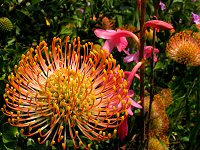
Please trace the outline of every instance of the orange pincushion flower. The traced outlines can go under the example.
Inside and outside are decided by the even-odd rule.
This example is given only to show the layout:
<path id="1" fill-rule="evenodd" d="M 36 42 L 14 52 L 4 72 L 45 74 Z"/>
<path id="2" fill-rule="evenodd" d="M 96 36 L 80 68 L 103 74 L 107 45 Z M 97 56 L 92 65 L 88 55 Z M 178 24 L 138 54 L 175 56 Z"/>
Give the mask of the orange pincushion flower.
<path id="1" fill-rule="evenodd" d="M 163 108 L 167 109 L 173 102 L 172 90 L 168 88 L 166 89 L 162 89 L 159 94 L 156 94 L 154 98 L 154 100 L 159 102 L 162 106 Z"/>
<path id="2" fill-rule="evenodd" d="M 153 136 L 163 136 L 168 129 L 169 127 L 169 120 L 168 116 L 166 112 L 167 107 L 169 107 L 172 103 L 173 98 L 172 97 L 172 93 L 171 89 L 162 89 L 159 93 L 154 96 L 154 100 L 152 104 L 151 114 L 150 125 L 150 135 Z M 144 107 L 146 112 L 148 112 L 149 108 L 149 101 L 150 97 L 148 96 L 149 97 L 145 97 L 145 107 Z"/>
<path id="3" fill-rule="evenodd" d="M 169 120 L 167 115 L 166 112 L 165 108 L 156 101 L 154 100 L 152 104 L 151 114 L 150 123 L 149 121 L 150 125 L 150 135 L 153 136 L 160 136 L 164 134 L 165 134 L 165 133 L 169 127 Z M 148 106 L 149 101 L 149 97 L 145 97 L 145 107 L 144 107 L 146 112 L 148 112 L 149 108 L 149 104 Z"/>
<path id="4" fill-rule="evenodd" d="M 175 35 L 171 37 L 168 44 L 166 48 L 168 56 L 173 59 L 179 63 L 184 64 L 186 64 L 190 66 L 199 66 L 200 64 L 200 51 L 199 46 L 200 48 L 200 42 L 198 33 L 193 33 L 190 31 L 184 31 L 182 32 L 176 33 Z"/>
<path id="5" fill-rule="evenodd" d="M 52 146 L 55 142 L 61 142 L 64 150 L 67 146 L 66 141 L 69 137 L 72 139 L 76 148 L 82 147 L 86 149 L 90 149 L 91 145 L 82 140 L 84 136 L 91 140 L 106 140 L 111 138 L 116 134 L 118 126 L 125 120 L 128 115 L 128 110 L 131 106 L 130 96 L 128 94 L 128 84 L 126 79 L 125 79 L 123 70 L 116 66 L 116 60 L 104 50 L 96 51 L 93 48 L 92 43 L 81 45 L 79 38 L 74 40 L 73 44 L 69 44 L 69 36 L 66 40 L 64 47 L 60 38 L 54 38 L 52 44 L 52 49 L 48 48 L 47 43 L 43 41 L 35 50 L 32 48 L 28 51 L 26 55 L 22 55 L 22 59 L 20 62 L 19 66 L 15 66 L 14 71 L 8 78 L 9 82 L 6 86 L 6 90 L 4 97 L 6 104 L 3 106 L 2 111 L 5 115 L 10 116 L 8 120 L 11 125 L 23 128 L 22 131 L 24 135 L 28 136 L 39 135 L 38 141 L 42 144 L 49 138 Z"/>

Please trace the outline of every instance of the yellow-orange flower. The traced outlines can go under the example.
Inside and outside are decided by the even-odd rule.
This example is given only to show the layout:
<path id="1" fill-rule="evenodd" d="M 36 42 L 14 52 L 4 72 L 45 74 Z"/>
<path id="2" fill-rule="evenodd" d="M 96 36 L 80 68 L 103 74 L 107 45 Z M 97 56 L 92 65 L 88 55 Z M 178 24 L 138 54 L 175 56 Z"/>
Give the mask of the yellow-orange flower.
<path id="1" fill-rule="evenodd" d="M 176 33 L 175 35 L 170 38 L 169 43 L 168 43 L 166 48 L 168 56 L 172 59 L 173 59 L 179 63 L 184 64 L 186 64 L 190 66 L 199 66 L 200 64 L 200 48 L 199 50 L 200 45 L 200 41 L 198 33 L 192 33 L 192 31 L 184 31 L 182 32 Z"/>
<path id="2" fill-rule="evenodd" d="M 167 107 L 169 107 L 172 103 L 173 99 L 172 97 L 172 93 L 171 89 L 162 89 L 159 93 L 154 96 L 154 100 L 152 104 L 151 114 L 150 123 L 150 135 L 153 136 L 158 136 L 162 137 L 168 129 L 169 127 L 169 120 L 168 116 L 166 112 Z M 148 96 L 146 97 L 145 98 L 145 105 L 144 107 L 146 112 L 148 113 L 149 109 L 149 103 L 150 97 Z"/>
<path id="3" fill-rule="evenodd" d="M 50 49 L 44 41 L 39 44 L 34 51 L 32 47 L 24 56 L 23 54 L 19 65 L 14 67 L 14 71 L 8 78 L 9 82 L 6 86 L 6 90 L 4 97 L 6 104 L 3 106 L 2 111 L 5 115 L 10 116 L 8 120 L 11 125 L 21 127 L 24 135 L 29 136 L 38 135 L 38 140 L 41 144 L 50 138 L 52 146 L 56 142 L 61 142 L 64 150 L 67 147 L 66 140 L 70 138 L 72 139 L 76 148 L 82 147 L 86 149 L 90 149 L 91 145 L 86 143 L 83 137 L 86 137 L 90 140 L 106 140 L 111 138 L 116 134 L 118 126 L 125 120 L 128 115 L 128 109 L 132 108 L 132 102 L 130 98 L 128 84 L 123 71 L 120 67 L 116 67 L 116 61 L 106 50 L 97 51 L 94 49 L 92 43 L 81 45 L 79 38 L 74 40 L 73 44 L 69 43 L 70 39 L 68 36 L 65 43 L 63 45 L 60 38 L 54 38 Z"/>

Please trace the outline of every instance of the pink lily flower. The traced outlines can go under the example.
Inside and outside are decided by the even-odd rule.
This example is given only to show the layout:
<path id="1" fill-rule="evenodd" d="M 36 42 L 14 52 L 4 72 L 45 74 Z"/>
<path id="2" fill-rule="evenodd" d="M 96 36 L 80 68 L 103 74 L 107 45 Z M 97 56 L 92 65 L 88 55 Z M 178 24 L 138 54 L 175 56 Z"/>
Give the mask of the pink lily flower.
<path id="1" fill-rule="evenodd" d="M 125 140 L 124 139 L 128 134 L 128 116 L 119 127 L 118 129 L 118 133 L 121 141 Z M 134 96 L 134 92 L 133 90 L 129 90 L 128 95 L 131 97 L 130 98 L 126 99 L 129 101 L 131 101 L 131 105 L 128 109 L 128 114 L 132 116 L 133 115 L 132 108 L 134 107 L 138 108 L 142 108 L 142 106 L 137 103 L 131 98 L 132 97 Z M 138 62 L 136 65 L 129 74 L 128 79 L 128 89 L 129 89 L 136 74 L 136 73 L 142 64 L 142 62 Z M 121 102 L 118 106 L 119 108 L 121 104 L 122 105 Z"/>
<path id="2" fill-rule="evenodd" d="M 159 32 L 160 29 L 165 30 L 170 30 L 174 29 L 172 25 L 166 22 L 159 20 L 149 20 L 151 21 L 147 21 L 144 25 L 144 29 L 146 29 L 148 27 L 152 27 L 158 29 Z"/>
<path id="3" fill-rule="evenodd" d="M 106 39 L 106 42 L 105 42 L 103 47 L 101 48 L 108 51 L 110 54 L 114 48 L 114 47 L 118 47 L 117 48 L 119 52 L 125 51 L 126 48 L 128 44 L 128 42 L 126 38 L 127 37 L 132 37 L 138 44 L 139 42 L 139 40 L 137 36 L 131 32 L 130 31 L 122 30 L 118 29 L 117 31 L 113 30 L 107 30 L 99 29 L 95 29 L 94 32 L 97 37 L 104 39 Z"/>
<path id="4" fill-rule="evenodd" d="M 134 61 L 137 63 L 138 63 L 139 55 L 139 51 L 138 51 L 134 54 L 129 54 L 124 58 L 124 62 L 128 63 Z M 151 57 L 153 52 L 153 47 L 151 46 L 145 46 L 144 51 L 144 59 L 147 59 Z M 159 53 L 159 50 L 155 48 L 154 49 L 154 62 L 157 62 L 158 61 L 158 57 L 155 55 Z"/>

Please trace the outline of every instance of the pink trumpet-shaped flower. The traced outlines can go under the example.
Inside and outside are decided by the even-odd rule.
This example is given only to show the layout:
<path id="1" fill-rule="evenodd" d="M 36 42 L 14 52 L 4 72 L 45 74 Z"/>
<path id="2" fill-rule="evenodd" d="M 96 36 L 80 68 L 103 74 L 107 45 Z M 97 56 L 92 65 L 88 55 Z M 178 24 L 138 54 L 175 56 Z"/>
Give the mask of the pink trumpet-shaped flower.
<path id="1" fill-rule="evenodd" d="M 126 46 L 127 48 L 128 43 L 126 37 L 130 37 L 134 38 L 137 43 L 139 43 L 139 40 L 137 36 L 131 32 L 130 31 L 122 30 L 118 29 L 117 31 L 113 30 L 106 30 L 100 29 L 96 29 L 94 32 L 97 37 L 104 39 L 106 39 L 106 41 L 103 47 L 102 48 L 102 49 L 107 50 L 108 50 L 110 54 L 114 48 L 114 47 L 118 47 L 117 48 L 119 52 L 125 51 Z"/>
<path id="2" fill-rule="evenodd" d="M 145 30 L 147 27 L 152 27 L 157 29 L 160 30 L 160 29 L 165 30 L 170 30 L 174 29 L 172 25 L 166 22 L 159 20 L 149 20 L 151 21 L 147 21 L 144 25 Z"/>
<path id="3" fill-rule="evenodd" d="M 128 63 L 134 61 L 137 63 L 138 63 L 139 55 L 139 51 L 138 51 L 134 54 L 129 54 L 124 58 L 124 62 Z M 151 57 L 153 52 L 153 47 L 151 46 L 146 46 L 144 49 L 144 59 L 147 59 Z M 154 61 L 157 62 L 158 61 L 158 57 L 155 55 L 160 52 L 159 51 L 159 50 L 155 48 L 154 51 Z"/>

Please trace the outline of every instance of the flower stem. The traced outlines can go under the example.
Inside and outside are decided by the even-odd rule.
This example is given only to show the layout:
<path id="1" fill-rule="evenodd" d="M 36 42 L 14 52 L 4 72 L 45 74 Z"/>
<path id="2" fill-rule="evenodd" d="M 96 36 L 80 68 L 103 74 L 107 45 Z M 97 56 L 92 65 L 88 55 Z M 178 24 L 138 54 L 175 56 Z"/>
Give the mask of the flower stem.
<path id="1" fill-rule="evenodd" d="M 145 142 L 145 121 L 144 104 L 144 82 L 145 68 L 145 64 L 141 64 L 143 65 L 140 68 L 140 96 L 141 104 L 143 108 L 142 107 L 141 117 L 142 115 L 141 128 L 141 144 L 144 144 Z M 143 25 L 144 27 L 146 12 L 147 0 L 142 0 L 141 8 L 141 12 L 140 29 L 140 44 L 139 57 L 140 61 L 142 61 L 144 57 L 144 53 L 145 39 L 145 31 Z"/>
<path id="2" fill-rule="evenodd" d="M 151 66 L 150 64 L 151 70 L 150 86 L 150 95 L 149 108 L 148 112 L 147 125 L 147 133 L 146 131 L 147 137 L 147 150 L 149 149 L 150 133 L 150 123 L 151 115 L 152 105 L 154 98 L 154 69 L 155 65 L 154 58 L 154 51 L 156 39 L 156 30 L 154 27 L 153 32 L 153 39 L 152 48 L 153 46 L 151 61 Z M 161 1 L 158 0 L 157 1 L 154 8 L 155 8 L 155 12 L 154 13 L 156 18 L 158 17 L 158 13 L 159 3 Z"/>

